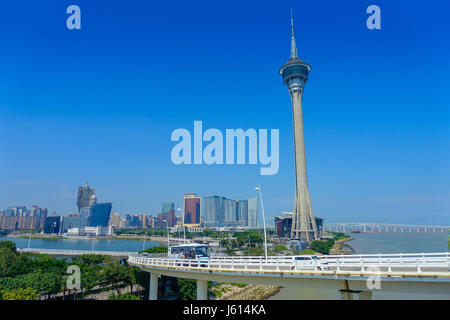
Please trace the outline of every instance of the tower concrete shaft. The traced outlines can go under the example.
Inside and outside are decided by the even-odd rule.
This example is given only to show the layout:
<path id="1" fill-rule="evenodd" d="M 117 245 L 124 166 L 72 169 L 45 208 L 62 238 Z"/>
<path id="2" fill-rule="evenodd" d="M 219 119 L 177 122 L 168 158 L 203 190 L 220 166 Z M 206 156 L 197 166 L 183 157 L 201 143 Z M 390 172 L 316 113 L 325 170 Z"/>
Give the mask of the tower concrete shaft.
<path id="1" fill-rule="evenodd" d="M 310 242 L 318 237 L 317 229 L 311 203 L 307 180 L 304 134 L 302 106 L 302 101 L 304 86 L 308 78 L 308 75 L 311 69 L 310 65 L 300 59 L 298 56 L 294 32 L 292 14 L 291 15 L 291 56 L 287 63 L 279 70 L 289 91 L 292 105 L 293 117 L 294 140 L 295 158 L 296 186 L 292 220 L 291 238 L 300 239 L 304 241 Z"/>

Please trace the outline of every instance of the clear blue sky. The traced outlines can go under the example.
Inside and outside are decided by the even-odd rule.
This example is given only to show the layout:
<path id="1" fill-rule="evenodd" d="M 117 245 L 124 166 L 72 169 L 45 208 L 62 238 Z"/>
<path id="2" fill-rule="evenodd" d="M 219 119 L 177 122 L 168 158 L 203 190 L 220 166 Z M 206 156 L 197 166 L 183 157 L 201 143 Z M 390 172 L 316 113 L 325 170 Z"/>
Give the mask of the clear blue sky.
<path id="1" fill-rule="evenodd" d="M 293 6 L 299 55 L 313 67 L 304 93 L 304 123 L 310 193 L 315 214 L 331 222 L 358 221 L 404 223 L 449 224 L 450 206 L 450 80 L 449 1 L 315 1 L 136 1 L 55 1 L 0 1 L 0 208 L 16 205 L 39 205 L 62 215 L 76 210 L 76 188 L 87 180 L 96 190 L 99 201 L 113 202 L 113 210 L 121 213 L 159 213 L 162 201 L 175 201 L 180 208 L 184 192 L 195 192 L 202 196 L 217 194 L 238 200 L 255 196 L 254 185 L 262 184 L 266 215 L 273 216 L 292 209 L 294 190 L 294 173 L 291 107 L 288 92 L 277 71 L 289 58 L 290 43 L 289 6 Z M 177 128 L 193 129 L 193 120 L 202 120 L 204 128 L 276 128 L 280 130 L 280 170 L 276 176 L 259 176 L 259 165 L 233 166 L 175 166 L 170 160 L 171 132 Z M 367 30 L 365 9 L 372 4 L 380 5 L 382 15 L 381 30 Z M 81 7 L 81 30 L 71 31 L 66 28 L 66 7 L 74 3 Z"/>

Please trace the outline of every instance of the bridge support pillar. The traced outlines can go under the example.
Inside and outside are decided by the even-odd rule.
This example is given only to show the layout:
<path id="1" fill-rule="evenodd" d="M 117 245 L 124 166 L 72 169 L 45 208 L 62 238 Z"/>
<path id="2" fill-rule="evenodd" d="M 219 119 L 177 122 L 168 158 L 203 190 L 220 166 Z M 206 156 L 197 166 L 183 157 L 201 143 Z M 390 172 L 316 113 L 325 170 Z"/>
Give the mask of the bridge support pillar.
<path id="1" fill-rule="evenodd" d="M 346 279 L 345 281 L 344 279 L 343 284 L 344 289 L 340 289 L 341 299 L 344 300 L 371 300 L 372 296 L 372 291 L 352 290 L 349 287 L 349 283 Z"/>
<path id="2" fill-rule="evenodd" d="M 208 281 L 206 280 L 197 280 L 197 300 L 208 300 Z"/>
<path id="3" fill-rule="evenodd" d="M 150 273 L 150 277 L 149 294 L 149 300 L 157 300 L 158 298 L 158 274 L 152 273 Z"/>
<path id="4" fill-rule="evenodd" d="M 340 290 L 341 298 L 343 300 L 371 300 L 372 296 L 372 292 L 370 291 L 360 291 L 344 290 Z"/>

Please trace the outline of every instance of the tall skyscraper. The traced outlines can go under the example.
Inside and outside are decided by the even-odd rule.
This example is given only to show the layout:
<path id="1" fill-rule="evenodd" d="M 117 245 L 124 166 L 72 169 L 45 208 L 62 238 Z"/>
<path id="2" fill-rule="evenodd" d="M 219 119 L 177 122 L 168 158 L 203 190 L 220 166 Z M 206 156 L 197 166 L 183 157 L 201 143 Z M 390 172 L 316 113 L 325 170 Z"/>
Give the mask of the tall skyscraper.
<path id="1" fill-rule="evenodd" d="M 258 210 L 258 199 L 257 197 L 253 197 L 253 198 L 248 199 L 248 221 L 247 226 L 252 228 L 256 228 L 258 225 L 257 220 L 258 214 L 257 216 Z"/>
<path id="2" fill-rule="evenodd" d="M 214 195 L 216 196 L 208 196 L 203 198 L 203 217 L 202 221 L 203 225 L 208 226 L 214 226 L 218 224 L 222 221 L 222 212 L 223 208 L 222 204 L 222 200 L 220 196 Z"/>
<path id="3" fill-rule="evenodd" d="M 119 229 L 120 225 L 120 215 L 118 213 L 114 212 L 112 212 L 110 216 L 109 222 L 109 226 L 111 226 L 115 228 L 115 229 Z"/>
<path id="4" fill-rule="evenodd" d="M 40 228 L 44 228 L 45 220 L 48 214 L 48 210 L 44 208 L 40 208 L 39 206 L 35 205 L 33 205 L 31 209 L 28 210 L 27 216 L 36 217 L 38 218 L 38 224 Z"/>
<path id="5" fill-rule="evenodd" d="M 169 213 L 172 211 L 170 210 L 175 210 L 174 207 L 175 207 L 174 202 L 163 202 L 162 205 L 162 213 Z"/>
<path id="6" fill-rule="evenodd" d="M 77 200 L 78 211 L 80 212 L 80 209 L 86 207 L 90 207 L 91 196 L 95 195 L 95 189 L 89 187 L 88 183 L 87 181 L 84 187 L 78 187 L 78 191 Z"/>
<path id="7" fill-rule="evenodd" d="M 45 220 L 44 229 L 44 233 L 47 234 L 59 234 L 60 230 L 61 222 L 61 217 L 59 216 L 48 216 Z"/>
<path id="8" fill-rule="evenodd" d="M 197 197 L 195 193 L 186 193 L 184 196 L 184 224 L 199 224 L 201 223 L 200 218 L 201 207 L 200 202 L 200 197 Z"/>
<path id="9" fill-rule="evenodd" d="M 110 203 L 96 203 L 93 207 L 92 205 L 91 212 L 90 221 L 89 225 L 94 227 L 99 226 L 107 227 L 109 221 L 112 208 L 112 204 Z"/>
<path id="10" fill-rule="evenodd" d="M 293 114 L 294 140 L 295 156 L 296 184 L 296 188 L 293 212 L 293 220 L 292 224 L 291 237 L 309 242 L 317 238 L 318 235 L 310 198 L 307 181 L 304 136 L 302 109 L 302 99 L 304 87 L 311 69 L 310 65 L 300 59 L 298 55 L 295 38 L 292 13 L 291 10 L 291 47 L 290 60 L 279 70 L 284 82 L 288 88 L 292 104 Z"/>
<path id="11" fill-rule="evenodd" d="M 230 226 L 235 226 L 237 223 L 237 210 L 236 201 L 234 200 L 224 198 L 223 201 L 224 222 L 225 225 Z"/>
<path id="12" fill-rule="evenodd" d="M 69 230 L 67 229 L 76 228 L 83 228 L 87 226 L 88 226 L 88 218 L 75 213 L 71 213 L 66 216 L 63 216 L 61 222 L 61 233 L 65 233 Z"/>
<path id="13" fill-rule="evenodd" d="M 237 225 L 242 226 L 247 226 L 248 224 L 248 200 L 240 200 L 238 201 L 237 202 Z"/>

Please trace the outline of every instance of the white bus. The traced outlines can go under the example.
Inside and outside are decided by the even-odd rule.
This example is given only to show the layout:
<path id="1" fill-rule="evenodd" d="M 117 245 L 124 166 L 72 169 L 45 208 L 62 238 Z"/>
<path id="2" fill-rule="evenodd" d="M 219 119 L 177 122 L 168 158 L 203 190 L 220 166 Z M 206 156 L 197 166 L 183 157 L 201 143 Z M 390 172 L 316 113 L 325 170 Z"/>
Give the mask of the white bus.
<path id="1" fill-rule="evenodd" d="M 208 245 L 202 244 L 183 244 L 181 245 L 175 245 L 169 247 L 168 258 L 171 259 L 195 260 L 200 260 L 199 262 L 203 263 L 207 263 L 210 257 L 209 253 L 209 249 Z"/>

